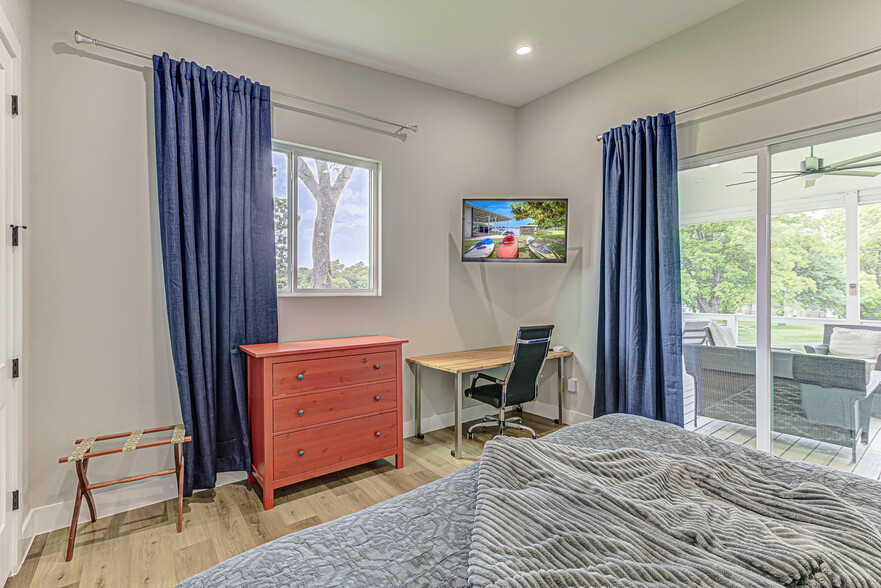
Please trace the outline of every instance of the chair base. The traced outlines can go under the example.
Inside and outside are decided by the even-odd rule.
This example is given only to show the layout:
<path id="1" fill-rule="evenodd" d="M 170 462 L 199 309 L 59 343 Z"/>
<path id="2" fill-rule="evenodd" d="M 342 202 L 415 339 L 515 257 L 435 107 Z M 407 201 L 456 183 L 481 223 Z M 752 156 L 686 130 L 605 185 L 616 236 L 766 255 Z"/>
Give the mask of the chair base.
<path id="1" fill-rule="evenodd" d="M 522 419 L 518 416 L 510 417 L 506 418 L 504 409 L 499 409 L 499 416 L 488 415 L 483 417 L 483 421 L 469 427 L 467 434 L 467 439 L 473 439 L 473 430 L 476 428 L 483 428 L 498 427 L 498 435 L 503 435 L 505 427 L 526 430 L 531 433 L 532 439 L 536 439 L 536 432 L 531 428 L 522 424 Z"/>

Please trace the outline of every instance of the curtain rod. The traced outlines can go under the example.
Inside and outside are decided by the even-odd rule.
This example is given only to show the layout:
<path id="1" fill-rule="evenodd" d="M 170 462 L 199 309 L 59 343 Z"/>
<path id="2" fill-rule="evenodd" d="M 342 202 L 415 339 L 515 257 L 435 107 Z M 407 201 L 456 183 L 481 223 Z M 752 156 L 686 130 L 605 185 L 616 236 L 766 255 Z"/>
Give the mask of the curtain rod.
<path id="1" fill-rule="evenodd" d="M 877 46 L 849 56 L 845 57 L 817 66 L 783 77 L 737 92 L 681 110 L 675 111 L 678 114 L 683 114 L 710 106 L 739 97 L 764 89 L 795 79 L 838 65 L 881 51 L 881 46 Z M 601 142 L 604 135 L 600 134 L 596 136 L 597 142 Z"/>
<path id="2" fill-rule="evenodd" d="M 364 113 L 292 94 L 276 90 L 271 90 L 272 94 L 294 100 L 329 109 L 393 126 L 398 128 L 397 133 L 406 138 L 404 131 L 418 132 L 418 126 L 405 124 L 392 121 Z M 89 44 L 125 53 L 152 61 L 152 55 L 102 41 L 75 31 L 74 39 L 77 44 Z"/>

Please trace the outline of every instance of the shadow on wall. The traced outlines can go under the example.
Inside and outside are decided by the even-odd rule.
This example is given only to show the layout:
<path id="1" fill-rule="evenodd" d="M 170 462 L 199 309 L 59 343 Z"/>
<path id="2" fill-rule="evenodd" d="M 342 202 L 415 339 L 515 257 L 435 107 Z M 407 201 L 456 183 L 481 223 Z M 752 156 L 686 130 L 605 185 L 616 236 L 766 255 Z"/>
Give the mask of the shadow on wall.
<path id="1" fill-rule="evenodd" d="M 706 124 L 716 121 L 722 122 L 727 117 L 743 113 L 747 116 L 754 116 L 755 109 L 780 102 L 790 98 L 797 98 L 811 92 L 861 78 L 871 74 L 881 72 L 881 65 L 874 65 L 853 70 L 834 77 L 826 78 L 804 86 L 800 86 L 777 93 L 759 92 L 759 98 L 727 101 L 722 106 L 702 108 L 700 112 L 704 114 L 690 116 L 684 115 L 689 120 L 679 120 L 677 114 L 677 145 L 680 158 L 692 156 L 704 149 L 699 144 L 701 130 L 705 136 L 708 128 Z M 774 138 L 774 133 L 765 136 L 749 138 L 752 142 L 768 140 Z M 736 121 L 728 121 L 728 124 L 736 124 Z"/>
<path id="2" fill-rule="evenodd" d="M 180 413 L 180 401 L 170 343 L 170 336 L 164 285 L 164 271 L 162 257 L 160 224 L 158 205 L 158 187 L 156 157 L 154 97 L 153 84 L 153 71 L 151 67 L 144 70 L 146 101 L 148 107 L 145 111 L 147 129 L 148 179 L 149 194 L 151 281 L 151 308 L 153 333 L 152 342 L 154 358 L 154 381 L 166 383 L 165 389 L 156 394 L 157 409 L 164 405 L 174 407 L 176 422 L 183 422 Z"/>
<path id="3" fill-rule="evenodd" d="M 132 59 L 143 65 L 137 65 L 133 63 L 115 59 L 78 49 L 64 42 L 57 42 L 52 45 L 52 51 L 57 55 L 71 55 L 117 66 L 136 71 L 142 72 L 147 83 L 151 99 L 149 104 L 152 104 L 152 80 L 153 74 L 152 65 L 144 65 L 144 60 L 139 57 L 131 56 Z"/>
<path id="4" fill-rule="evenodd" d="M 351 126 L 376 133 L 382 135 L 398 139 L 403 142 L 407 140 L 407 134 L 399 132 L 391 132 L 330 115 L 323 114 L 318 112 L 293 106 L 288 104 L 284 104 L 274 100 L 272 103 L 273 108 L 277 108 L 283 110 L 300 114 L 303 114 L 346 125 Z"/>
<path id="5" fill-rule="evenodd" d="M 485 264 L 470 264 L 461 261 L 461 253 L 456 237 L 453 233 L 448 233 L 448 263 L 449 269 L 448 294 L 449 306 L 461 340 L 466 341 L 473 341 L 476 347 L 492 342 L 492 336 L 505 328 L 501 326 L 506 322 L 513 322 L 516 310 L 516 294 L 513 267 L 498 268 L 499 280 L 507 279 L 510 283 L 507 289 L 503 283 L 491 284 Z M 500 288 L 501 295 L 493 297 L 493 287 Z M 500 311 L 510 317 L 509 321 L 499 315 Z M 479 280 L 473 279 L 476 272 L 479 276 Z"/>
<path id="6" fill-rule="evenodd" d="M 160 385 L 154 396 L 158 413 L 165 411 L 171 406 L 177 422 L 180 422 L 179 398 L 170 345 L 170 339 L 165 298 L 158 205 L 158 194 L 156 170 L 153 95 L 153 65 L 141 65 L 108 57 L 79 49 L 64 42 L 57 42 L 52 45 L 52 51 L 57 55 L 69 55 L 80 58 L 84 58 L 138 72 L 143 77 L 146 102 L 145 117 L 148 159 L 146 159 L 149 194 L 148 211 L 149 209 L 151 262 L 150 273 L 151 285 L 150 289 L 152 338 L 149 343 L 154 361 L 150 363 L 154 366 L 154 382 Z M 134 56 L 130 58 L 140 63 L 145 63 L 142 59 Z"/>

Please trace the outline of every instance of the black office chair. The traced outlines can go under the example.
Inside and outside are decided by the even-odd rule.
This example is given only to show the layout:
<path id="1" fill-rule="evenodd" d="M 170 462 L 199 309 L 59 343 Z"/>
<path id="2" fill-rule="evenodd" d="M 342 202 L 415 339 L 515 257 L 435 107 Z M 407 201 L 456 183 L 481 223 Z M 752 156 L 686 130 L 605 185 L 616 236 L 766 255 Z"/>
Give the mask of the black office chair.
<path id="1" fill-rule="evenodd" d="M 549 351 L 553 325 L 518 328 L 512 361 L 504 379 L 499 379 L 479 372 L 473 379 L 470 388 L 465 391 L 465 395 L 492 406 L 499 411 L 498 416 L 485 416 L 483 421 L 470 427 L 467 434 L 469 439 L 473 439 L 473 430 L 478 427 L 491 427 L 498 424 L 499 435 L 503 435 L 505 427 L 510 427 L 527 430 L 536 438 L 535 431 L 521 423 L 521 417 L 506 417 L 506 407 L 518 406 L 536 399 L 542 375 L 542 369 Z M 482 379 L 491 383 L 478 386 L 477 382 Z"/>

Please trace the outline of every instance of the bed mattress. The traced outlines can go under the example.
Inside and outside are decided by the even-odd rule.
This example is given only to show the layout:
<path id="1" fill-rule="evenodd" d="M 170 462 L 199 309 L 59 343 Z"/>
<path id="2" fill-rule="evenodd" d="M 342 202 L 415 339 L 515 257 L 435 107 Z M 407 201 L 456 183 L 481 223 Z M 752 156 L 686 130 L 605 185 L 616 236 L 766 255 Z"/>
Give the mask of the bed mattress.
<path id="1" fill-rule="evenodd" d="M 467 586 L 468 560 L 476 504 L 478 464 L 474 464 L 444 478 L 351 515 L 277 539 L 221 563 L 179 584 L 187 588 L 215 586 Z M 826 486 L 862 513 L 881 531 L 881 482 L 807 463 L 788 461 L 716 438 L 686 431 L 676 426 L 629 415 L 610 415 L 598 419 L 564 428 L 543 438 L 557 443 L 600 450 L 631 448 L 684 455 L 717 457 L 784 483 L 792 484 L 808 479 Z"/>

